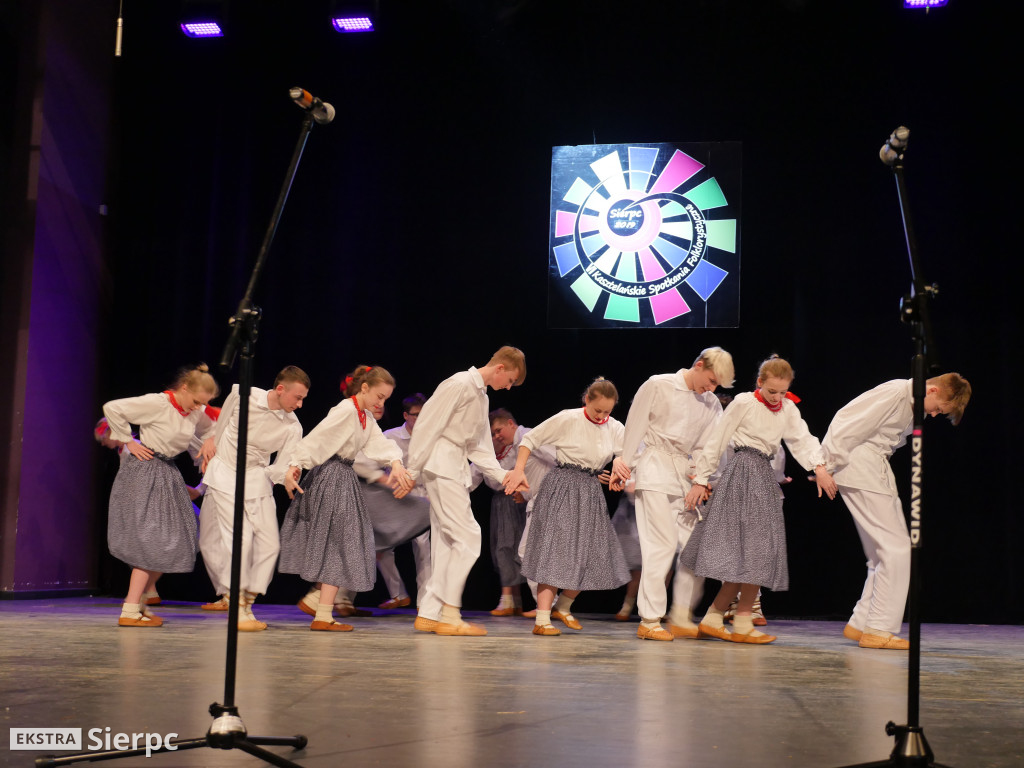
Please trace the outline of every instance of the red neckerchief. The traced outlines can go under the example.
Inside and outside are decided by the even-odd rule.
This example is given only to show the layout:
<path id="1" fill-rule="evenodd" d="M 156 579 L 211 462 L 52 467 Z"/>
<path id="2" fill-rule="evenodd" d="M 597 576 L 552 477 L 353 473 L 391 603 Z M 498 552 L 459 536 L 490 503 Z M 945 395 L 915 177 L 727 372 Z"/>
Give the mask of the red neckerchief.
<path id="1" fill-rule="evenodd" d="M 365 410 L 361 408 L 358 401 L 356 396 L 352 396 L 351 400 L 355 406 L 361 427 L 364 431 L 366 428 L 366 423 L 367 423 Z"/>
<path id="2" fill-rule="evenodd" d="M 222 408 L 207 405 L 204 409 L 205 414 L 213 421 L 217 421 L 221 412 Z"/>
<path id="3" fill-rule="evenodd" d="M 610 415 L 605 417 L 602 421 L 596 421 L 590 417 L 586 410 L 584 405 L 583 412 L 587 420 L 593 424 L 602 425 L 608 422 Z"/>
<path id="4" fill-rule="evenodd" d="M 181 416 L 185 417 L 189 417 L 189 412 L 183 409 L 178 403 L 175 397 L 174 392 L 170 390 L 166 390 L 163 394 L 167 395 L 171 404 L 178 412 Z"/>
<path id="5" fill-rule="evenodd" d="M 781 400 L 775 405 L 770 404 L 762 395 L 759 388 L 753 392 L 757 400 L 767 407 L 771 412 L 778 412 L 783 408 L 783 403 Z M 799 403 L 801 399 L 791 392 L 787 392 L 784 397 L 789 400 L 795 403 Z"/>
<path id="6" fill-rule="evenodd" d="M 499 461 L 503 460 L 509 453 L 513 446 L 513 444 L 508 444 L 496 458 Z"/>

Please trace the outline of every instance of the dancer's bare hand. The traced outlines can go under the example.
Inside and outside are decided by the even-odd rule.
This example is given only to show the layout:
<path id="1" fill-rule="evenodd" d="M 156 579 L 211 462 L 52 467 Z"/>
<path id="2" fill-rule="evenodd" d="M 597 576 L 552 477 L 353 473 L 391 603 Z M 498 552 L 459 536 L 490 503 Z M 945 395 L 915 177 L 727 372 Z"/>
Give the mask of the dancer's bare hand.
<path id="1" fill-rule="evenodd" d="M 710 495 L 709 489 L 703 485 L 693 484 L 684 501 L 684 506 L 686 510 L 695 510 L 697 506 L 704 503 Z"/>
<path id="2" fill-rule="evenodd" d="M 285 475 L 284 482 L 284 486 L 288 495 L 289 499 L 294 499 L 294 492 L 298 491 L 299 494 L 303 494 L 304 492 L 299 485 L 299 479 L 301 476 L 301 468 L 296 466 L 290 466 Z"/>
<path id="3" fill-rule="evenodd" d="M 137 441 L 133 440 L 124 444 L 124 449 L 140 460 L 147 461 L 151 460 L 154 456 L 154 452 L 150 449 Z"/>
<path id="4" fill-rule="evenodd" d="M 823 492 L 827 495 L 830 500 L 834 500 L 838 490 L 837 484 L 824 466 L 818 466 L 815 470 L 815 479 L 818 489 L 818 497 L 820 498 Z"/>

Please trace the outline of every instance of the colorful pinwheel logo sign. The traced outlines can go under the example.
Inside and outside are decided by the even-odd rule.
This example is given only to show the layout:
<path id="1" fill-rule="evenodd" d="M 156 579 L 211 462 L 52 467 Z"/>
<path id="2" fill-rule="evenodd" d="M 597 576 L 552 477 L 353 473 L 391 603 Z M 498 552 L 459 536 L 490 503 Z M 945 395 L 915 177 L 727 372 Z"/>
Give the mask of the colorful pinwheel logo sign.
<path id="1" fill-rule="evenodd" d="M 549 324 L 553 327 L 737 327 L 739 320 L 739 194 L 740 144 L 731 142 L 700 144 L 638 144 L 570 146 L 553 148 L 549 267 Z"/>

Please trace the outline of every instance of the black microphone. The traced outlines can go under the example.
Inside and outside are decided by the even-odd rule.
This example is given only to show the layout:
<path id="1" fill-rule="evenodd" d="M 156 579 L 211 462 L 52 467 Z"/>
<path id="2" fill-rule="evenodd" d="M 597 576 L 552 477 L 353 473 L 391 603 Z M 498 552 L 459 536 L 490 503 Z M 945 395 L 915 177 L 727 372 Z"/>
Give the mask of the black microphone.
<path id="1" fill-rule="evenodd" d="M 903 156 L 903 152 L 907 147 L 910 131 L 904 126 L 899 126 L 890 136 L 880 150 L 879 155 L 882 162 L 887 165 L 891 166 L 895 164 L 897 160 L 902 160 Z"/>
<path id="2" fill-rule="evenodd" d="M 336 112 L 334 107 L 330 104 L 322 101 L 303 89 L 297 87 L 290 89 L 289 94 L 291 99 L 301 108 L 306 111 L 311 112 L 315 120 L 318 124 L 325 125 L 329 123 L 334 119 Z"/>

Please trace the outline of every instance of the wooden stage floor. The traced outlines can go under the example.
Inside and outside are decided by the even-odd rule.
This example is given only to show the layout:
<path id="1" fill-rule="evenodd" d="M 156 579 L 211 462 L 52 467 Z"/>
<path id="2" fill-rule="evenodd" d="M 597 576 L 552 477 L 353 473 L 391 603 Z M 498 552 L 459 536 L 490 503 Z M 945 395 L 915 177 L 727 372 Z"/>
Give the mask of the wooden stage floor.
<path id="1" fill-rule="evenodd" d="M 841 636 L 842 622 L 773 620 L 770 628 L 780 639 L 767 647 L 711 641 L 638 641 L 635 622 L 623 625 L 607 615 L 579 615 L 585 629 L 553 638 L 532 636 L 530 619 L 466 615 L 489 628 L 487 638 L 452 638 L 414 632 L 409 610 L 347 620 L 357 627 L 352 633 L 309 632 L 309 618 L 291 606 L 257 605 L 256 614 L 271 625 L 266 632 L 239 634 L 236 705 L 250 735 L 308 736 L 306 749 L 270 748 L 308 768 L 395 766 L 461 768 L 521 766 L 685 766 L 689 768 L 840 766 L 887 759 L 895 741 L 884 732 L 886 722 L 907 723 L 907 653 L 861 649 Z M 194 603 L 168 603 L 155 609 L 167 621 L 161 629 L 118 628 L 119 602 L 105 598 L 0 601 L 0 713 L 7 728 L 62 728 L 202 737 L 211 723 L 208 706 L 224 699 L 225 615 L 205 612 Z M 1024 766 L 1024 626 L 925 625 L 922 632 L 921 723 L 938 763 L 961 768 Z M 110 766 L 254 766 L 267 764 L 240 751 L 203 748 L 109 762 Z M 28 766 L 53 750 L 11 751 L 7 743 L 0 764 Z"/>

